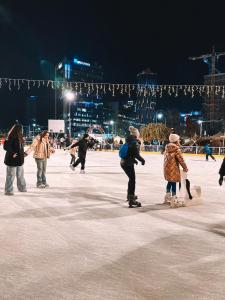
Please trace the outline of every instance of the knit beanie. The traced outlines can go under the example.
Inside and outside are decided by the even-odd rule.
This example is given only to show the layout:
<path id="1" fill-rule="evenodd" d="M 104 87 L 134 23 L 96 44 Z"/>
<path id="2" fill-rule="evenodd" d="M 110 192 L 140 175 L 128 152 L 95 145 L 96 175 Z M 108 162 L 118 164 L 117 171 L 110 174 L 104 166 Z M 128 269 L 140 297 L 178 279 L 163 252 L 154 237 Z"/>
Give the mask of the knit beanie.
<path id="1" fill-rule="evenodd" d="M 131 135 L 136 136 L 138 139 L 140 135 L 140 134 L 137 128 L 133 127 L 134 126 L 129 126 L 129 130 Z"/>
<path id="2" fill-rule="evenodd" d="M 171 143 L 175 143 L 179 141 L 180 140 L 180 136 L 176 134 L 170 134 L 169 139 L 169 140 Z"/>

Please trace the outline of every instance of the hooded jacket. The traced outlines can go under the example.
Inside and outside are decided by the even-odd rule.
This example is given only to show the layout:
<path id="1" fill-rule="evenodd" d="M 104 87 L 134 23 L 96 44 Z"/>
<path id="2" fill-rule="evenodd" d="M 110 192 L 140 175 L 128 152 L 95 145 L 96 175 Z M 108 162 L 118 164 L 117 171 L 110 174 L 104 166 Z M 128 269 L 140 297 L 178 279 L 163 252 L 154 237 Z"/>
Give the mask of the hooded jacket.
<path id="1" fill-rule="evenodd" d="M 132 135 L 131 135 L 127 137 L 126 142 L 128 144 L 128 148 L 127 157 L 123 159 L 121 159 L 121 164 L 124 165 L 134 165 L 135 162 L 136 164 L 136 159 L 143 163 L 145 163 L 145 161 L 143 157 L 141 157 L 140 152 L 140 146 L 136 137 Z"/>
<path id="2" fill-rule="evenodd" d="M 187 171 L 187 167 L 185 162 L 181 151 L 178 145 L 177 145 L 173 143 L 169 143 L 166 147 L 165 149 L 164 158 L 164 176 L 167 181 L 172 182 L 180 182 L 181 179 L 180 174 L 180 170 L 179 165 L 181 165 L 184 171 Z"/>

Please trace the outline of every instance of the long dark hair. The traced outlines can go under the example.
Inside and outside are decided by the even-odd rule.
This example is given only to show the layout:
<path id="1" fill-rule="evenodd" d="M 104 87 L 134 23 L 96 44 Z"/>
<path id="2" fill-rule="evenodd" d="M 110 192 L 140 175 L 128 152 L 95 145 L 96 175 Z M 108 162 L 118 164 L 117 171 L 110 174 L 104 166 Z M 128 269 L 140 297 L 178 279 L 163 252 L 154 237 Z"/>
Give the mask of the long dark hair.
<path id="1" fill-rule="evenodd" d="M 22 125 L 18 124 L 15 124 L 10 130 L 8 135 L 8 139 L 10 139 L 15 138 L 13 139 L 18 139 L 20 143 L 23 143 L 24 142 L 22 130 Z"/>
<path id="2" fill-rule="evenodd" d="M 40 142 L 42 142 L 42 139 L 46 136 L 44 135 L 48 134 L 48 130 L 44 130 L 44 131 L 40 133 Z"/>

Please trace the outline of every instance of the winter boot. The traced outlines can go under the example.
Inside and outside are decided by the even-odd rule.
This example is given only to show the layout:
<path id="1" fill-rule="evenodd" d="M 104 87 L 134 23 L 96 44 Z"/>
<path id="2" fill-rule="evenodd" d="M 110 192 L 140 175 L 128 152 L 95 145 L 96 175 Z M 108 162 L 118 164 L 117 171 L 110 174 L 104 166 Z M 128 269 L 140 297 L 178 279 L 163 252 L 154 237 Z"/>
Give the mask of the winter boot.
<path id="1" fill-rule="evenodd" d="M 136 195 L 133 196 L 135 201 L 136 200 L 138 199 L 138 196 Z M 129 201 L 129 197 L 131 196 L 127 195 L 127 201 Z"/>
<path id="2" fill-rule="evenodd" d="M 141 203 L 135 200 L 135 195 L 129 195 L 128 197 L 129 201 L 128 199 L 129 203 L 129 208 L 137 207 L 141 207 Z"/>
<path id="3" fill-rule="evenodd" d="M 164 198 L 164 204 L 170 204 L 171 200 L 172 197 L 170 192 L 167 192 Z"/>

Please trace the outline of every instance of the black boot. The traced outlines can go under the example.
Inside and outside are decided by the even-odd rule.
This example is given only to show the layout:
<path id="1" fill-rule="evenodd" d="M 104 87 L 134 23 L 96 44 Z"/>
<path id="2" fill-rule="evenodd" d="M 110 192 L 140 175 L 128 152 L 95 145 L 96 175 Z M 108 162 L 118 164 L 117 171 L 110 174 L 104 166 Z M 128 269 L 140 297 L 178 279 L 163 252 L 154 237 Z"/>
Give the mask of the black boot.
<path id="1" fill-rule="evenodd" d="M 137 195 L 135 195 L 131 197 L 134 197 L 134 200 L 137 200 L 138 198 L 138 196 Z M 129 197 L 132 195 L 127 195 L 127 201 L 129 201 Z"/>
<path id="2" fill-rule="evenodd" d="M 129 208 L 133 208 L 134 206 L 137 207 L 141 207 L 141 203 L 137 201 L 136 202 L 136 197 L 138 196 L 132 195 L 128 195 L 129 207 Z"/>

